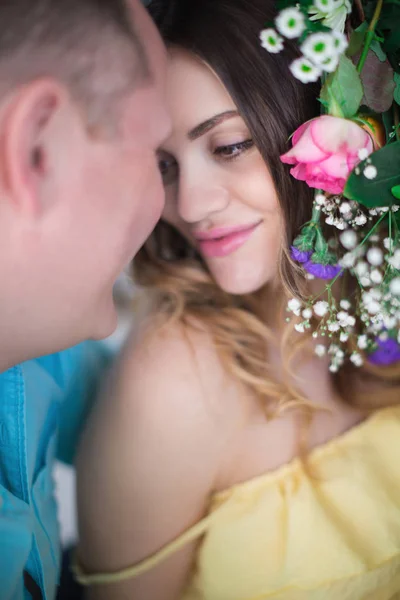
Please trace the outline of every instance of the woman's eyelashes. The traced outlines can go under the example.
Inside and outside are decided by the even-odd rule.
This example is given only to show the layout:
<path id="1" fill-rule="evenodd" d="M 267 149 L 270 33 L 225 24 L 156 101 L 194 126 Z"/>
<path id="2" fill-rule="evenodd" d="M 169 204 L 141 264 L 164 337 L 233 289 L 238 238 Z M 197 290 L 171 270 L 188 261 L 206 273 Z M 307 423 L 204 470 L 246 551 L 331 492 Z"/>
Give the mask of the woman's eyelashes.
<path id="1" fill-rule="evenodd" d="M 254 145 L 253 139 L 248 139 L 241 142 L 238 142 L 231 144 L 217 146 L 213 151 L 213 155 L 219 159 L 231 161 L 237 158 L 245 152 L 252 148 Z"/>
<path id="2" fill-rule="evenodd" d="M 252 139 L 248 139 L 243 141 L 230 144 L 219 145 L 210 149 L 211 155 L 220 161 L 233 161 L 253 147 L 254 143 Z M 176 181 L 179 175 L 179 165 L 176 159 L 170 154 L 161 150 L 158 154 L 158 165 L 164 184 L 167 185 Z"/>

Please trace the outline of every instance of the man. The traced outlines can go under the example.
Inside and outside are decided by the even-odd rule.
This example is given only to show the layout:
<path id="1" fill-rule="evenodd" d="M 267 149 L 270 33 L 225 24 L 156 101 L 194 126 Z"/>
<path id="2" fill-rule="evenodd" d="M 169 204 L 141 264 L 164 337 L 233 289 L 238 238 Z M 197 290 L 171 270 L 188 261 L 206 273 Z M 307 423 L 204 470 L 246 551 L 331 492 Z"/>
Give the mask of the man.
<path id="1" fill-rule="evenodd" d="M 85 339 L 101 339 L 111 334 L 117 323 L 111 292 L 116 278 L 144 241 L 162 212 L 163 192 L 154 152 L 168 132 L 170 124 L 163 105 L 164 49 L 156 31 L 139 0 L 12 0 L 0 2 L 0 276 L 1 284 L 0 307 L 0 600 L 42 599 L 53 600 L 56 592 L 60 554 L 51 470 L 57 446 L 64 438 L 71 447 L 62 451 L 72 459 L 72 441 L 85 409 L 81 403 L 71 419 L 59 414 L 61 409 L 69 410 L 68 400 L 80 404 L 90 391 L 91 377 L 103 360 L 92 346 L 80 345 L 56 356 L 50 354 L 72 346 Z M 65 426 L 58 440 L 57 430 L 59 423 Z"/>

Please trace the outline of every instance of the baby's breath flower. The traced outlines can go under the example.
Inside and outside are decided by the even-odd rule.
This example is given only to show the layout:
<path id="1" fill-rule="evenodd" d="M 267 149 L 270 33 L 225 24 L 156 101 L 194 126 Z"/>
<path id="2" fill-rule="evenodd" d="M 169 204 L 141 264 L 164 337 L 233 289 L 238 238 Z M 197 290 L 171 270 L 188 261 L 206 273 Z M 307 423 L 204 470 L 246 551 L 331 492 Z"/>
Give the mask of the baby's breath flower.
<path id="1" fill-rule="evenodd" d="M 388 258 L 387 261 L 391 266 L 398 270 L 400 270 L 400 249 L 396 249 L 394 252 L 393 256 Z"/>
<path id="2" fill-rule="evenodd" d="M 361 355 L 357 352 L 353 352 L 350 357 L 351 362 L 356 366 L 359 367 L 363 365 L 363 359 Z"/>
<path id="3" fill-rule="evenodd" d="M 328 324 L 328 330 L 331 332 L 335 332 L 339 331 L 340 327 L 340 325 L 337 321 L 333 321 Z"/>
<path id="4" fill-rule="evenodd" d="M 355 221 L 356 225 L 361 226 L 365 225 L 367 222 L 367 217 L 363 214 L 361 213 L 355 217 Z"/>
<path id="5" fill-rule="evenodd" d="M 302 34 L 305 28 L 305 23 L 304 16 L 297 7 L 290 7 L 281 11 L 276 18 L 275 23 L 278 30 L 282 35 L 289 39 L 297 38 Z"/>
<path id="6" fill-rule="evenodd" d="M 321 69 L 305 57 L 300 57 L 292 62 L 289 67 L 292 74 L 299 80 L 304 83 L 314 82 L 318 80 L 321 75 Z"/>
<path id="7" fill-rule="evenodd" d="M 367 335 L 363 334 L 359 336 L 358 335 L 357 344 L 360 349 L 366 349 L 368 345 L 368 340 Z"/>
<path id="8" fill-rule="evenodd" d="M 355 248 L 357 244 L 358 240 L 358 238 L 357 234 L 353 229 L 352 231 L 351 229 L 344 232 L 340 235 L 340 239 L 341 243 L 346 249 L 351 250 Z"/>
<path id="9" fill-rule="evenodd" d="M 340 207 L 339 209 L 342 214 L 346 214 L 350 212 L 351 210 L 351 205 L 347 202 L 343 202 Z"/>
<path id="10" fill-rule="evenodd" d="M 394 242 L 392 238 L 386 237 L 383 242 L 385 249 L 389 250 L 389 251 L 393 250 Z"/>
<path id="11" fill-rule="evenodd" d="M 355 254 L 351 252 L 347 252 L 342 258 L 339 262 L 340 265 L 345 268 L 352 268 L 354 265 L 356 258 Z"/>
<path id="12" fill-rule="evenodd" d="M 324 206 L 327 200 L 326 196 L 325 195 L 321 193 L 317 193 L 315 196 L 315 200 L 318 205 L 323 206 Z"/>
<path id="13" fill-rule="evenodd" d="M 295 314 L 297 316 L 299 316 L 300 315 L 301 303 L 298 299 L 294 298 L 290 299 L 292 300 L 289 300 L 287 305 L 288 309 L 289 310 Z"/>
<path id="14" fill-rule="evenodd" d="M 344 310 L 349 310 L 351 307 L 351 303 L 346 299 L 342 299 L 340 302 L 340 307 Z"/>
<path id="15" fill-rule="evenodd" d="M 324 301 L 319 301 L 317 302 L 316 302 L 313 308 L 314 308 L 314 312 L 317 316 L 322 317 L 323 317 L 327 314 L 329 307 L 329 306 L 328 302 Z"/>
<path id="16" fill-rule="evenodd" d="M 296 323 L 294 327 L 296 331 L 300 333 L 304 333 L 305 329 L 304 324 L 302 323 Z"/>
<path id="17" fill-rule="evenodd" d="M 304 319 L 311 319 L 313 315 L 311 308 L 307 308 L 303 310 L 302 315 Z"/>
<path id="18" fill-rule="evenodd" d="M 277 33 L 275 29 L 271 28 L 268 28 L 261 31 L 260 35 L 261 45 L 264 49 L 271 53 L 278 53 L 282 50 L 284 46 L 283 42 L 283 38 Z"/>
<path id="19" fill-rule="evenodd" d="M 370 276 L 371 282 L 375 284 L 379 284 L 382 283 L 383 279 L 382 273 L 377 269 L 375 269 L 371 271 Z"/>
<path id="20" fill-rule="evenodd" d="M 376 247 L 373 247 L 368 250 L 367 255 L 367 259 L 369 263 L 373 266 L 378 266 L 382 264 L 383 260 L 383 253 L 381 249 Z"/>
<path id="21" fill-rule="evenodd" d="M 363 172 L 364 176 L 368 179 L 371 180 L 376 178 L 377 174 L 377 170 L 375 166 L 373 165 L 368 165 L 364 168 Z"/>
<path id="22" fill-rule="evenodd" d="M 354 268 L 354 270 L 359 277 L 360 277 L 364 276 L 368 274 L 369 270 L 368 264 L 364 261 L 361 261 L 357 263 L 357 264 Z"/>
<path id="23" fill-rule="evenodd" d="M 366 148 L 362 148 L 358 150 L 358 157 L 361 161 L 366 159 L 369 155 L 368 149 Z"/>
<path id="24" fill-rule="evenodd" d="M 323 357 L 326 353 L 326 348 L 324 345 L 320 344 L 317 344 L 315 348 L 315 354 L 320 357 Z"/>
<path id="25" fill-rule="evenodd" d="M 342 331 L 340 334 L 340 342 L 344 343 L 348 341 L 349 335 L 347 332 Z"/>
<path id="26" fill-rule="evenodd" d="M 390 283 L 389 287 L 392 294 L 396 295 L 396 296 L 400 295 L 400 277 L 395 277 Z"/>
<path id="27" fill-rule="evenodd" d="M 305 57 L 316 64 L 322 66 L 325 60 L 336 56 L 333 39 L 329 33 L 321 32 L 310 34 L 303 43 L 300 48 Z"/>

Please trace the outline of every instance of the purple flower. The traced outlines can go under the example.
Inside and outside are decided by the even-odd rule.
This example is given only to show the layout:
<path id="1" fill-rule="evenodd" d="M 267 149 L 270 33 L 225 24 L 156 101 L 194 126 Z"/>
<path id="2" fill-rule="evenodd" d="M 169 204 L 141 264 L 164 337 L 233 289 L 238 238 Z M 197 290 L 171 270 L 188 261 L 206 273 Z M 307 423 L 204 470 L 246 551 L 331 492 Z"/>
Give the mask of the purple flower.
<path id="1" fill-rule="evenodd" d="M 386 340 L 382 340 L 378 338 L 376 342 L 379 348 L 369 355 L 368 359 L 372 364 L 379 365 L 390 365 L 396 362 L 400 361 L 400 346 L 397 341 L 392 338 L 387 338 Z"/>
<path id="2" fill-rule="evenodd" d="M 303 251 L 298 248 L 294 246 L 291 246 L 291 257 L 296 261 L 300 263 L 306 263 L 310 258 L 312 254 L 312 251 Z"/>
<path id="3" fill-rule="evenodd" d="M 333 265 L 329 264 L 325 265 L 313 262 L 309 259 L 303 266 L 306 271 L 311 274 L 320 279 L 328 280 L 333 278 L 342 273 L 343 269 L 340 265 Z"/>

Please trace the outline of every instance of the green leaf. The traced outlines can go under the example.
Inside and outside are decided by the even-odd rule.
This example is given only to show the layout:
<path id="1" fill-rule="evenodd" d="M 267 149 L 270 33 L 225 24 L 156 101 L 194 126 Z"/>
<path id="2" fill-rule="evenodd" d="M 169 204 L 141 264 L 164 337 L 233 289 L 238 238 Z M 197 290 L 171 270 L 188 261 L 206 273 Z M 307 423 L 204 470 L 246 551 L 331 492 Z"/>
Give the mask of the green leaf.
<path id="1" fill-rule="evenodd" d="M 392 187 L 391 191 L 393 195 L 396 199 L 400 200 L 400 185 L 397 185 Z"/>
<path id="2" fill-rule="evenodd" d="M 345 197 L 351 200 L 354 200 L 369 208 L 385 206 L 391 206 L 394 202 L 394 197 L 392 189 L 400 185 L 400 141 L 398 141 L 383 147 L 363 161 L 352 171 L 347 181 L 344 192 Z M 365 168 L 370 165 L 376 166 L 377 174 L 375 178 L 369 180 L 364 174 Z"/>
<path id="3" fill-rule="evenodd" d="M 386 54 L 383 50 L 381 45 L 377 39 L 373 39 L 371 43 L 370 48 L 371 50 L 381 62 L 383 62 L 387 59 Z"/>
<path id="4" fill-rule="evenodd" d="M 394 95 L 394 99 L 396 103 L 400 105 L 400 73 L 395 73 L 394 76 L 394 81 L 396 88 L 395 86 Z"/>
<path id="5" fill-rule="evenodd" d="M 365 20 L 358 28 L 353 31 L 351 35 L 349 40 L 349 44 L 346 50 L 346 54 L 349 58 L 361 51 L 363 46 L 366 32 L 368 28 L 368 24 Z"/>
<path id="6" fill-rule="evenodd" d="M 341 55 L 338 68 L 335 72 L 329 75 L 321 91 L 321 99 L 329 104 L 330 109 L 329 113 L 335 116 L 342 116 L 346 118 L 351 118 L 357 113 L 363 97 L 363 88 L 359 74 L 355 66 L 349 58 L 344 55 Z"/>
<path id="7" fill-rule="evenodd" d="M 381 113 L 390 109 L 393 101 L 393 96 L 395 87 L 393 70 L 390 64 L 387 60 L 381 61 L 374 52 L 369 51 L 364 66 L 360 75 L 364 91 L 364 96 L 361 102 L 377 113 Z"/>

